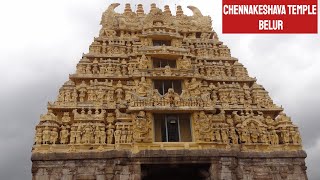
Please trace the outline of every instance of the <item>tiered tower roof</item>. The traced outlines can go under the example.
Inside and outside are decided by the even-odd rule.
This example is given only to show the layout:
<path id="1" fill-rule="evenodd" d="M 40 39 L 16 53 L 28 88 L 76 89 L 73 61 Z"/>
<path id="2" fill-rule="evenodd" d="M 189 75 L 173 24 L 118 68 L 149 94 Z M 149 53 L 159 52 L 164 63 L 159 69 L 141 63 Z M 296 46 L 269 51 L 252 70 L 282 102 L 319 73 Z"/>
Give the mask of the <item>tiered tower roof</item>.
<path id="1" fill-rule="evenodd" d="M 33 153 L 58 153 L 121 150 L 128 150 L 135 153 L 146 149 L 150 150 L 157 149 L 214 149 L 242 151 L 296 151 L 301 149 L 301 139 L 298 129 L 284 113 L 282 108 L 274 104 L 268 93 L 261 85 L 257 84 L 256 79 L 249 76 L 245 67 L 235 58 L 231 56 L 229 48 L 221 42 L 212 28 L 211 17 L 203 15 L 195 6 L 187 6 L 193 12 L 193 16 L 185 16 L 181 6 L 177 6 L 176 17 L 172 13 L 169 6 L 165 6 L 163 11 L 151 3 L 151 11 L 146 14 L 141 4 L 137 5 L 137 9 L 134 13 L 129 4 L 125 4 L 124 13 L 118 13 L 114 10 L 120 4 L 114 3 L 104 12 L 101 21 L 102 27 L 99 34 L 89 48 L 89 53 L 83 55 L 77 66 L 76 73 L 70 75 L 69 80 L 60 88 L 57 100 L 48 103 L 48 112 L 40 117 L 40 121 L 36 128 L 35 143 L 33 147 Z M 167 128 L 167 137 L 158 137 L 161 125 L 157 126 L 157 118 L 161 115 L 178 114 L 180 118 L 179 137 L 171 142 Z M 189 124 L 183 127 L 181 117 L 187 117 Z"/>

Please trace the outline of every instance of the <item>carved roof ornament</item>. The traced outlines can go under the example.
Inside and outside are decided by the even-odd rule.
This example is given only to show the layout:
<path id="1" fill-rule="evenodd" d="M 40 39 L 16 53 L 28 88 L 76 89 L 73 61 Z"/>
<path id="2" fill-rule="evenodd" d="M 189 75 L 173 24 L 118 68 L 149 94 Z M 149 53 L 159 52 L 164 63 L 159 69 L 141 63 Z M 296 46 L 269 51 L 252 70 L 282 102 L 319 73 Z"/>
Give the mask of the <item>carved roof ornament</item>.
<path id="1" fill-rule="evenodd" d="M 203 16 L 201 12 L 197 7 L 193 6 L 187 6 L 187 8 L 188 8 L 193 12 L 193 16 L 196 17 L 203 17 Z"/>
<path id="2" fill-rule="evenodd" d="M 184 14 L 182 13 L 184 13 L 181 6 L 179 4 L 177 7 L 176 14 L 177 18 L 179 16 L 183 16 Z"/>
<path id="3" fill-rule="evenodd" d="M 194 6 L 187 6 L 193 12 L 193 16 L 188 17 L 183 15 L 183 11 L 181 6 L 177 6 L 176 16 L 172 16 L 171 10 L 168 5 L 164 5 L 164 11 L 158 8 L 155 3 L 151 4 L 150 12 L 148 14 L 144 14 L 144 12 L 142 4 L 138 4 L 137 8 L 136 13 L 132 12 L 131 5 L 127 3 L 125 4 L 124 13 L 120 14 L 115 12 L 115 8 L 119 6 L 119 3 L 112 3 L 103 14 L 100 24 L 103 26 L 103 29 L 116 29 L 120 27 L 120 29 L 125 29 L 140 30 L 151 27 L 158 22 L 162 23 L 166 26 L 175 29 L 179 28 L 181 29 L 185 29 L 185 31 L 196 31 L 197 29 L 207 31 L 211 31 L 211 18 L 207 16 L 203 16 L 199 9 Z"/>
<path id="4" fill-rule="evenodd" d="M 116 7 L 117 7 L 121 4 L 119 3 L 112 3 L 103 14 L 102 16 L 101 23 L 99 23 L 103 26 L 107 26 L 111 27 L 113 26 L 115 22 L 115 18 L 114 18 L 116 14 L 116 12 L 114 11 Z M 108 25 L 109 24 L 111 25 Z"/>
<path id="5" fill-rule="evenodd" d="M 132 13 L 131 5 L 128 3 L 126 4 L 125 5 L 124 14 L 128 14 Z"/>
<path id="6" fill-rule="evenodd" d="M 155 3 L 153 3 L 151 4 L 150 13 L 155 12 L 161 10 L 157 8 Z"/>
<path id="7" fill-rule="evenodd" d="M 136 13 L 137 13 L 138 16 L 140 16 L 144 15 L 144 11 L 143 6 L 142 4 L 138 4 Z"/>
<path id="8" fill-rule="evenodd" d="M 165 13 L 171 16 L 172 14 L 171 13 L 171 9 L 170 11 L 169 5 L 165 5 L 164 8 L 164 13 Z"/>

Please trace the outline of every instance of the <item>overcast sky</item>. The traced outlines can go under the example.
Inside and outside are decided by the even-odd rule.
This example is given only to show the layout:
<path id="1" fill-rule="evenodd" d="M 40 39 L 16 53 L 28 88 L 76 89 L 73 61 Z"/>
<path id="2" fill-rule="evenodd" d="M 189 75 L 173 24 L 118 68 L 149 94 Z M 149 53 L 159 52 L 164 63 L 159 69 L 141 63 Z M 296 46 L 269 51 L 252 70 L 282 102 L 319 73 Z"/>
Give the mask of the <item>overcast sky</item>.
<path id="1" fill-rule="evenodd" d="M 47 102 L 55 100 L 59 88 L 68 78 L 68 74 L 74 73 L 76 65 L 83 53 L 88 52 L 88 48 L 94 37 L 99 35 L 101 13 L 114 1 L 102 0 L 12 0 L 0 2 L 0 78 L 1 82 L 0 95 L 0 179 L 8 180 L 31 179 L 31 150 L 34 134 L 34 127 L 39 121 L 40 114 L 45 113 Z M 175 4 L 182 4 L 185 14 L 191 15 L 191 11 L 185 6 L 190 5 L 196 5 L 204 15 L 210 15 L 213 20 L 213 27 L 218 34 L 221 41 L 228 45 L 233 56 L 238 58 L 247 68 L 251 77 L 257 77 L 259 83 L 263 85 L 269 92 L 275 103 L 284 107 L 285 111 L 300 128 L 303 139 L 304 148 L 308 153 L 307 163 L 309 180 L 319 180 L 320 150 L 320 121 L 318 113 L 320 112 L 320 52 L 319 48 L 320 42 L 320 35 L 249 35 L 237 34 L 233 35 L 221 34 L 221 0 L 199 1 L 184 0 L 180 2 L 176 0 L 166 1 L 120 1 L 121 5 L 116 11 L 121 12 L 126 2 L 130 2 L 135 10 L 135 5 L 143 2 L 145 10 L 147 13 L 151 2 L 156 2 L 161 9 L 165 4 L 169 4 L 172 12 L 175 12 Z"/>

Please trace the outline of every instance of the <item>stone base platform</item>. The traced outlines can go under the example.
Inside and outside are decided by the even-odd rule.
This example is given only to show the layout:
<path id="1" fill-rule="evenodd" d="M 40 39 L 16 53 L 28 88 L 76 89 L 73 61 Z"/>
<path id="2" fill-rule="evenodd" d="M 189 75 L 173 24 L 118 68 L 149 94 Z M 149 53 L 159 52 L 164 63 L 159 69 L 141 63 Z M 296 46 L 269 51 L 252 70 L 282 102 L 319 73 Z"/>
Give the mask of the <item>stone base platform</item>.
<path id="1" fill-rule="evenodd" d="M 305 151 L 281 152 L 270 152 L 266 153 L 258 152 L 242 152 L 211 150 L 145 150 L 135 154 L 130 151 L 122 151 L 62 153 L 32 153 L 32 168 L 33 180 L 132 180 L 171 179 L 237 180 L 307 180 L 305 161 L 306 155 Z"/>

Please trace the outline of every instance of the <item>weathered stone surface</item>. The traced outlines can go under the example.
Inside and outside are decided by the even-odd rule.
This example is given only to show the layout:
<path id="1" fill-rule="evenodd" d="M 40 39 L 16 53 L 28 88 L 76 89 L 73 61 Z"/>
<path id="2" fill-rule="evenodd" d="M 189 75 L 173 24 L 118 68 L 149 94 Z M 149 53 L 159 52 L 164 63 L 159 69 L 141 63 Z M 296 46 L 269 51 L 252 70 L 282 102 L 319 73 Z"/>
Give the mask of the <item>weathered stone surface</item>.
<path id="1" fill-rule="evenodd" d="M 254 179 L 292 179 L 300 180 L 307 179 L 305 170 L 306 168 L 304 161 L 306 155 L 304 151 L 294 152 L 258 153 L 251 155 L 251 153 L 233 152 L 220 152 L 215 150 L 197 151 L 186 150 L 181 152 L 177 151 L 172 152 L 155 150 L 155 152 L 149 151 L 141 152 L 137 154 L 133 154 L 126 152 L 117 151 L 108 153 L 104 152 L 90 154 L 64 154 L 57 158 L 53 154 L 44 158 L 42 154 L 34 154 L 32 158 L 33 162 L 33 173 L 35 179 L 44 179 L 48 178 L 65 179 L 113 179 L 141 179 L 141 165 L 146 164 L 211 164 L 210 175 L 211 179 L 243 179 L 247 180 Z M 176 154 L 182 154 L 177 157 Z"/>

